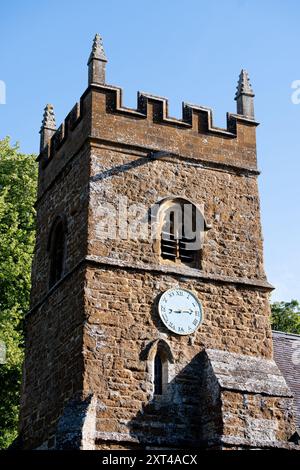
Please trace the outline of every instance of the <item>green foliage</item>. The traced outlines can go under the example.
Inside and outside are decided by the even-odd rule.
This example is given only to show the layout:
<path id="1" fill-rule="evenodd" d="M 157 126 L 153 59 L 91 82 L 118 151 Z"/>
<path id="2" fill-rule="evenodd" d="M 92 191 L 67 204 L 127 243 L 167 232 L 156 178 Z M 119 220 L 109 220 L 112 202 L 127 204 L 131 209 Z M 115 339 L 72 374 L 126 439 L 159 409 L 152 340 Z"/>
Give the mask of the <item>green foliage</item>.
<path id="1" fill-rule="evenodd" d="M 6 364 L 0 364 L 0 448 L 6 448 L 17 435 L 17 428 L 22 364 L 23 356 L 23 321 L 24 315 L 29 308 L 30 276 L 35 233 L 35 215 L 34 204 L 36 196 L 37 174 L 37 165 L 33 155 L 26 155 L 19 153 L 17 146 L 11 146 L 9 138 L 0 141 L 0 340 L 6 344 Z"/>
<path id="2" fill-rule="evenodd" d="M 291 300 L 290 302 L 276 302 L 271 305 L 271 309 L 272 313 L 271 318 L 272 327 L 274 330 L 292 333 L 300 334 L 300 306 L 299 302 L 295 300 Z"/>

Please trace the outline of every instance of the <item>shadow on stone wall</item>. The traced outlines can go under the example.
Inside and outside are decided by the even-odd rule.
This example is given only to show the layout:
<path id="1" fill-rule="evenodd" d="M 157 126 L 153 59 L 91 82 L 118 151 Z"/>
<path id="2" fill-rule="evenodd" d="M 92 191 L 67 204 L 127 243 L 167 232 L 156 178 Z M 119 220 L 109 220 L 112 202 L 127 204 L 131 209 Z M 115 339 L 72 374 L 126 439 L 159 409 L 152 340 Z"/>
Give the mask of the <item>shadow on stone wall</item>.
<path id="1" fill-rule="evenodd" d="M 214 439 L 218 435 L 222 435 L 221 405 L 219 399 L 219 389 L 218 384 L 206 376 L 205 358 L 204 351 L 195 356 L 166 387 L 161 396 L 155 395 L 129 423 L 130 435 L 132 439 L 143 447 L 161 446 L 176 447 L 192 447 L 204 445 L 208 438 Z"/>

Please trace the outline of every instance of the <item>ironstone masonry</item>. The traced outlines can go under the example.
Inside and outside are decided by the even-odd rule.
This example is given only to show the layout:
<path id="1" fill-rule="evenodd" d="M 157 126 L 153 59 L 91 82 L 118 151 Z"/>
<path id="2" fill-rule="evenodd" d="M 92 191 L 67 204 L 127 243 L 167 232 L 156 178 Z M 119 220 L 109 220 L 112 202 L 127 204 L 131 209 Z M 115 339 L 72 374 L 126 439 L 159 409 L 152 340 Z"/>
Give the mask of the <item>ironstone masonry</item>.
<path id="1" fill-rule="evenodd" d="M 88 63 L 89 73 L 88 88 L 57 130 L 53 107 L 46 105 L 41 132 L 41 149 L 39 157 L 36 246 L 32 270 L 31 309 L 26 318 L 26 352 L 22 391 L 19 443 L 22 448 L 92 449 L 179 448 L 191 447 L 221 449 L 262 448 L 293 448 L 289 440 L 295 431 L 292 394 L 273 359 L 269 299 L 272 286 L 267 282 L 263 264 L 263 252 L 257 179 L 256 136 L 253 101 L 254 94 L 246 71 L 242 70 L 236 92 L 237 114 L 227 113 L 227 129 L 214 127 L 211 109 L 184 103 L 182 119 L 169 118 L 167 99 L 143 93 L 138 94 L 137 110 L 122 106 L 122 89 L 105 84 L 106 59 L 101 38 L 96 35 Z M 150 208 L 159 201 L 174 196 L 201 206 L 208 229 L 204 233 L 200 267 L 195 267 L 163 261 L 152 238 L 138 240 L 122 237 L 103 239 L 98 237 L 99 207 L 108 203 L 115 205 L 121 196 L 126 196 L 130 204 L 142 204 Z M 175 335 L 163 325 L 157 313 L 157 302 L 162 292 L 173 287 L 183 287 L 196 293 L 203 306 L 204 321 L 193 335 Z M 49 246 L 52 228 L 58 218 L 62 221 L 65 239 L 64 259 L 60 279 L 49 287 L 51 252 Z M 161 396 L 154 395 L 153 361 L 157 350 L 163 351 L 168 365 L 167 383 Z"/>

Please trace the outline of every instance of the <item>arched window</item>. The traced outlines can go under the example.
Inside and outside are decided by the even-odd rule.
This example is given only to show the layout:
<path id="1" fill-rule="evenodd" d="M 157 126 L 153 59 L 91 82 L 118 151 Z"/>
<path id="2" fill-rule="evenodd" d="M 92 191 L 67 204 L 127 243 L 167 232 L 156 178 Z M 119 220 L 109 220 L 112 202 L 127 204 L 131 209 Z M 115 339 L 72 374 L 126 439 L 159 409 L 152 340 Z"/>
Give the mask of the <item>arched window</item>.
<path id="1" fill-rule="evenodd" d="M 163 389 L 163 364 L 162 359 L 158 351 L 156 353 L 154 361 L 154 394 L 157 395 L 162 395 Z"/>
<path id="2" fill-rule="evenodd" d="M 50 265 L 49 286 L 51 287 L 62 278 L 64 268 L 65 250 L 65 225 L 61 217 L 57 218 L 52 227 L 49 239 L 49 243 Z"/>
<path id="3" fill-rule="evenodd" d="M 181 198 L 175 198 L 173 199 L 167 199 L 162 202 L 158 213 L 159 217 L 158 227 L 160 232 L 159 239 L 160 244 L 159 251 L 160 257 L 164 262 L 169 263 L 184 264 L 193 267 L 200 268 L 201 264 L 201 253 L 205 223 L 203 215 L 197 207 L 189 201 Z"/>
<path id="4" fill-rule="evenodd" d="M 168 345 L 161 340 L 157 344 L 153 364 L 153 377 L 154 395 L 163 395 L 170 380 L 170 365 L 174 362 L 173 357 Z"/>
<path id="5" fill-rule="evenodd" d="M 159 396 L 160 395 L 164 395 L 167 390 L 168 385 L 172 380 L 174 376 L 174 358 L 172 352 L 168 343 L 164 339 L 160 339 L 149 343 L 143 352 L 141 357 L 147 361 L 147 369 L 151 378 L 152 389 L 153 391 L 153 395 Z"/>

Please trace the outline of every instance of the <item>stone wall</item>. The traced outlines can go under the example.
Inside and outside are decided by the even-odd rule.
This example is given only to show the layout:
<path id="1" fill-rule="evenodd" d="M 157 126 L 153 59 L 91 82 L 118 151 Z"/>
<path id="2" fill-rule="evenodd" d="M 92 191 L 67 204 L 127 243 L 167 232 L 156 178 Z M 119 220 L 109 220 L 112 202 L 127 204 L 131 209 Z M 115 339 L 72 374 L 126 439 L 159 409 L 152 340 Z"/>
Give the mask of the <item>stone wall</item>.
<path id="1" fill-rule="evenodd" d="M 262 357 L 271 357 L 271 338 L 268 319 L 268 295 L 259 290 L 188 279 L 183 279 L 179 276 L 130 270 L 95 267 L 87 269 L 86 300 L 86 312 L 88 320 L 85 326 L 84 339 L 85 375 L 84 388 L 85 394 L 95 394 L 98 398 L 97 426 L 98 446 L 118 441 L 168 445 L 190 445 L 198 442 L 203 432 L 200 425 L 201 373 L 199 354 L 204 348 L 211 347 L 222 350 Z M 204 322 L 193 336 L 177 336 L 171 334 L 159 319 L 156 307 L 159 296 L 166 289 L 178 286 L 194 290 L 203 304 Z M 171 368 L 168 388 L 161 398 L 153 396 L 153 379 L 147 358 L 147 350 L 156 340 L 167 341 L 174 359 Z"/>
<path id="2" fill-rule="evenodd" d="M 31 305 L 33 308 L 48 293 L 49 287 L 50 258 L 49 247 L 49 238 L 52 225 L 55 220 L 58 216 L 62 216 L 65 222 L 66 236 L 66 254 L 64 266 L 64 274 L 70 272 L 82 259 L 85 255 L 87 250 L 87 219 L 89 191 L 89 148 L 84 148 L 77 154 L 73 158 L 54 179 L 51 179 L 51 183 L 39 198 L 36 204 L 37 210 L 37 226 L 36 241 L 32 272 Z M 52 161 L 44 171 L 50 174 L 56 170 L 52 168 Z"/>
<path id="3" fill-rule="evenodd" d="M 243 168 L 256 169 L 256 136 L 255 129 L 257 124 L 254 120 L 231 114 L 227 114 L 227 129 L 221 129 L 213 126 L 212 112 L 210 109 L 183 103 L 183 119 L 176 119 L 168 117 L 168 104 L 166 99 L 142 93 L 138 93 L 138 105 L 137 110 L 129 109 L 122 106 L 122 91 L 116 87 L 104 86 L 92 86 L 91 90 L 92 96 L 92 137 L 107 143 L 116 142 L 120 145 L 129 146 L 133 149 L 164 151 L 178 155 L 184 158 L 193 158 L 198 161 L 228 165 Z"/>
<path id="4" fill-rule="evenodd" d="M 128 240 L 121 239 L 118 220 L 116 226 L 117 240 L 104 239 L 101 235 L 103 222 L 102 211 L 108 202 L 118 211 L 121 198 L 127 197 L 129 224 L 134 222 L 136 214 L 133 210 L 133 205 L 142 205 L 150 212 L 152 205 L 169 196 L 179 196 L 202 207 L 207 222 L 212 227 L 205 235 L 202 256 L 202 271 L 206 274 L 214 274 L 239 278 L 266 280 L 263 265 L 262 242 L 260 224 L 258 191 L 256 177 L 236 171 L 206 168 L 189 161 L 181 161 L 175 158 L 170 158 L 166 161 L 152 159 L 145 155 L 137 155 L 104 148 L 93 148 L 91 166 L 89 229 L 89 254 L 126 262 L 132 264 L 161 265 L 159 254 L 155 253 L 149 222 L 148 239 L 130 239 L 130 225 L 128 231 Z M 115 221 L 111 219 L 106 230 L 108 234 L 112 234 L 112 228 Z M 144 212 L 146 219 L 149 214 Z"/>
<path id="5" fill-rule="evenodd" d="M 49 447 L 54 447 L 57 430 L 58 420 L 63 412 L 66 402 L 82 391 L 83 376 L 82 337 L 82 332 L 84 320 L 84 271 L 82 267 L 70 276 L 65 277 L 41 304 L 26 317 L 26 353 L 22 387 L 20 425 L 20 434 L 23 448 L 35 448 L 46 442 Z"/>

